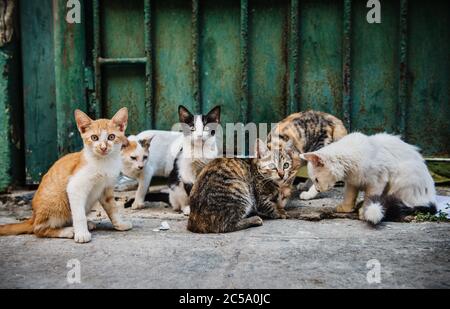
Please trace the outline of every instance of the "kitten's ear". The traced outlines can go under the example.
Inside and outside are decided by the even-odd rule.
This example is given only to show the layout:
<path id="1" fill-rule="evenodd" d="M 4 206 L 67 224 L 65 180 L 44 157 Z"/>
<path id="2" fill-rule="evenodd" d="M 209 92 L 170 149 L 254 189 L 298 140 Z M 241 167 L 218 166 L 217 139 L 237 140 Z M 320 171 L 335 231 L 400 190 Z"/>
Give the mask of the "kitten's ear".
<path id="1" fill-rule="evenodd" d="M 147 149 L 147 151 L 150 147 L 151 141 L 153 140 L 154 136 L 150 137 L 145 139 L 139 140 L 140 145 L 145 149 Z"/>
<path id="2" fill-rule="evenodd" d="M 77 109 L 75 112 L 75 118 L 79 132 L 83 135 L 92 123 L 94 121 L 82 111 Z"/>
<path id="3" fill-rule="evenodd" d="M 128 119 L 128 110 L 125 106 L 124 108 L 120 109 L 111 120 L 119 129 L 121 132 L 125 132 L 127 127 Z"/>
<path id="4" fill-rule="evenodd" d="M 221 112 L 221 108 L 220 106 L 216 106 L 208 113 L 206 117 L 207 121 L 207 123 L 220 123 Z"/>
<path id="5" fill-rule="evenodd" d="M 257 158 L 259 159 L 265 156 L 269 150 L 267 147 L 266 143 L 265 143 L 260 139 L 256 139 L 255 151 L 256 157 Z"/>
<path id="6" fill-rule="evenodd" d="M 316 167 L 324 166 L 324 163 L 322 158 L 318 155 L 314 153 L 305 153 L 300 156 L 300 158 L 309 162 L 310 162 Z"/>
<path id="7" fill-rule="evenodd" d="M 178 111 L 179 115 L 179 119 L 180 123 L 190 124 L 193 123 L 194 119 L 194 115 L 185 107 L 181 105 L 180 104 Z"/>
<path id="8" fill-rule="evenodd" d="M 124 137 L 122 140 L 122 147 L 121 149 L 123 150 L 129 147 L 130 143 L 127 137 Z"/>

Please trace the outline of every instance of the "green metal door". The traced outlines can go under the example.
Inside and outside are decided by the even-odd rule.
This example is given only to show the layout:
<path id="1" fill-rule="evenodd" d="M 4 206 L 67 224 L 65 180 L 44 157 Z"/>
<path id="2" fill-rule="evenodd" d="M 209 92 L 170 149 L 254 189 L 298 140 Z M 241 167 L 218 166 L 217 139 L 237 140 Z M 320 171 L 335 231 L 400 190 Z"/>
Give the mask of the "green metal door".
<path id="1" fill-rule="evenodd" d="M 66 0 L 21 0 L 21 12 L 25 122 L 26 169 L 28 183 L 35 183 L 58 155 L 81 148 L 72 114 L 76 107 L 87 110 L 94 117 L 110 117 L 119 107 L 128 106 L 131 112 L 129 134 L 150 128 L 169 129 L 177 120 L 176 109 L 180 103 L 197 112 L 206 111 L 218 104 L 223 106 L 223 122 L 276 122 L 292 112 L 309 109 L 316 109 L 332 113 L 344 119 L 349 128 L 367 133 L 386 131 L 402 134 L 410 143 L 418 144 L 426 155 L 448 156 L 450 152 L 450 9 L 447 1 L 402 0 L 381 2 L 382 24 L 368 24 L 366 1 L 286 0 L 282 1 L 248 0 L 187 1 L 183 0 L 82 1 L 82 24 L 66 24 Z"/>

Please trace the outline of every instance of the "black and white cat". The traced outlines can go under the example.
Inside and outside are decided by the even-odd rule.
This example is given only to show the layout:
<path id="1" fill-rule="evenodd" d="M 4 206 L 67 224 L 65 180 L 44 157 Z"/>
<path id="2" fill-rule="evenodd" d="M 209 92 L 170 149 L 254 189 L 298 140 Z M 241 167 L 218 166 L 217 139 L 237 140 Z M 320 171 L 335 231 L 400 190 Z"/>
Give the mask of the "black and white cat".
<path id="1" fill-rule="evenodd" d="M 182 147 L 174 163 L 174 167 L 169 177 L 169 200 L 174 210 L 181 211 L 186 215 L 189 215 L 189 195 L 200 169 L 210 161 L 218 157 L 219 152 L 216 135 L 216 129 L 220 122 L 221 109 L 220 106 L 214 107 L 207 115 L 193 115 L 185 106 L 179 106 L 179 120 L 183 127 Z"/>
<path id="2" fill-rule="evenodd" d="M 143 132 L 136 136 L 130 136 L 129 141 L 151 141 L 151 146 L 146 149 L 139 144 L 131 151 L 123 151 L 122 155 L 125 168 L 123 174 L 138 180 L 139 186 L 135 199 L 128 201 L 125 206 L 139 209 L 144 207 L 144 201 L 153 201 L 158 200 L 170 203 L 174 210 L 189 214 L 188 196 L 197 174 L 199 168 L 211 160 L 217 158 L 219 152 L 217 142 L 215 129 L 220 122 L 221 107 L 217 106 L 205 115 L 193 115 L 185 106 L 180 106 L 178 110 L 182 132 L 149 130 Z M 169 192 L 167 198 L 148 193 L 148 188 L 154 176 L 168 177 Z M 135 162 L 135 164 L 125 164 L 127 162 Z M 135 167 L 140 170 L 134 171 Z"/>

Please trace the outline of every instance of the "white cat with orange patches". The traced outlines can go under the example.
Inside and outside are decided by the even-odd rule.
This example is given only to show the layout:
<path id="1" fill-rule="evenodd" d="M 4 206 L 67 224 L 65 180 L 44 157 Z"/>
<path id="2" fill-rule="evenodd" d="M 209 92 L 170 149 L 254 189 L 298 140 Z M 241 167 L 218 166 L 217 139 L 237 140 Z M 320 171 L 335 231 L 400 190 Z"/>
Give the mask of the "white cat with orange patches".
<path id="1" fill-rule="evenodd" d="M 123 168 L 122 173 L 126 176 L 137 180 L 139 184 L 134 200 L 131 206 L 133 210 L 145 208 L 145 198 L 153 176 L 153 170 L 151 165 L 147 164 L 149 161 L 150 144 L 154 136 L 140 138 L 136 136 L 131 136 L 127 138 L 129 142 L 122 150 L 122 156 Z"/>
<path id="2" fill-rule="evenodd" d="M 122 169 L 121 152 L 122 145 L 128 143 L 125 135 L 128 119 L 128 110 L 123 107 L 111 120 L 103 119 L 94 121 L 78 109 L 75 113 L 76 122 L 85 146 L 81 152 L 69 154 L 57 161 L 43 178 L 32 202 L 33 213 L 32 218 L 22 223 L 0 226 L 0 235 L 34 234 L 39 237 L 60 238 L 72 238 L 78 243 L 86 243 L 91 241 L 91 235 L 89 231 L 95 228 L 94 224 L 87 221 L 86 215 L 98 201 L 101 204 L 108 215 L 115 229 L 121 231 L 131 230 L 131 223 L 123 221 L 118 214 L 113 193 L 113 188 Z"/>

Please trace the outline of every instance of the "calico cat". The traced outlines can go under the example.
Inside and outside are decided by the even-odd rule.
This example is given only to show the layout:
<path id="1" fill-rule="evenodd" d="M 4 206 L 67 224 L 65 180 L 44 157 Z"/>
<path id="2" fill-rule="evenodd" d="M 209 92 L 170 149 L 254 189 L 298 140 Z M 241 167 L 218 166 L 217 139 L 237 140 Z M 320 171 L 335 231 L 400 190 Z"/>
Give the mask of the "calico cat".
<path id="1" fill-rule="evenodd" d="M 319 192 L 329 190 L 338 181 L 345 181 L 344 201 L 337 208 L 337 212 L 352 212 L 355 207 L 355 203 L 360 190 L 365 193 L 363 204 L 359 211 L 360 219 L 378 225 L 382 220 L 395 221 L 402 220 L 405 216 L 420 212 L 436 213 L 436 202 L 434 182 L 428 171 L 425 163 L 417 148 L 402 141 L 399 137 L 390 135 L 385 133 L 369 136 L 359 133 L 353 133 L 330 145 L 315 152 L 303 154 L 302 159 L 308 160 L 308 170 L 310 178 L 314 180 L 315 186 Z"/>
<path id="2" fill-rule="evenodd" d="M 307 111 L 292 114 L 283 120 L 279 122 L 269 135 L 267 140 L 269 149 L 273 150 L 278 149 L 283 150 L 288 142 L 293 142 L 294 146 L 302 153 L 315 151 L 327 145 L 340 139 L 348 133 L 342 121 L 335 117 L 326 113 L 315 111 Z M 306 184 L 309 190 L 301 193 L 300 198 L 304 200 L 314 199 L 318 193 L 310 180 Z"/>
<path id="3" fill-rule="evenodd" d="M 30 219 L 22 223 L 0 226 L 0 235 L 34 234 L 39 237 L 62 238 L 72 238 L 78 243 L 87 243 L 92 239 L 89 230 L 94 229 L 95 225 L 87 221 L 86 215 L 96 203 L 100 202 L 111 220 L 115 229 L 121 231 L 131 230 L 132 224 L 121 219 L 116 208 L 113 192 L 113 187 L 122 168 L 120 152 L 122 145 L 128 143 L 125 135 L 128 119 L 128 110 L 124 107 L 110 120 L 105 119 L 93 120 L 81 111 L 75 111 L 75 119 L 84 144 L 83 151 L 64 156 L 55 163 L 44 177 L 32 201 L 33 214 Z"/>
<path id="4" fill-rule="evenodd" d="M 189 195 L 198 174 L 199 170 L 198 166 L 203 166 L 212 160 L 218 157 L 219 153 L 217 144 L 215 128 L 220 122 L 221 109 L 220 106 L 214 107 L 207 115 L 198 115 L 194 116 L 186 107 L 180 105 L 179 110 L 179 120 L 183 127 L 183 135 L 182 146 L 178 155 L 174 163 L 173 169 L 169 177 L 169 200 L 174 210 L 181 211 L 186 215 L 189 215 Z"/>
<path id="5" fill-rule="evenodd" d="M 228 158 L 219 158 L 207 164 L 200 173 L 192 189 L 190 200 L 191 211 L 187 227 L 189 231 L 197 233 L 224 233 L 237 231 L 256 226 L 261 226 L 263 222 L 260 216 L 272 219 L 283 219 L 287 218 L 284 206 L 291 192 L 284 189 L 291 186 L 301 161 L 297 153 L 290 149 L 280 152 L 270 152 L 264 143 L 258 140 L 256 148 L 256 158 L 250 159 Z"/>

